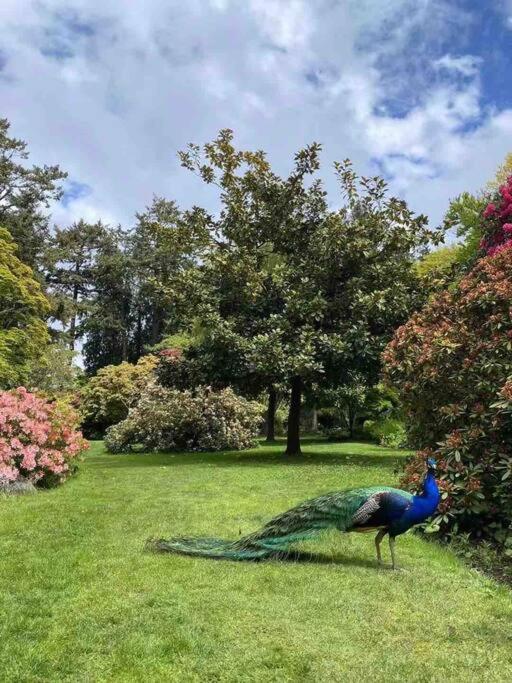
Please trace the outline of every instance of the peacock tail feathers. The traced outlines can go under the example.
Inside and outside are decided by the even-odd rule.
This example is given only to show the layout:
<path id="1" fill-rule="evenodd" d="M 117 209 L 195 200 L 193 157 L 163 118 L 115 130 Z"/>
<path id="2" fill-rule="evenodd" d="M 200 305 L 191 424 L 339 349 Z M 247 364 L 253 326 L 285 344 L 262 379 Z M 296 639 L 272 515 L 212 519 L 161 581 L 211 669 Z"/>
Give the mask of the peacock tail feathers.
<path id="1" fill-rule="evenodd" d="M 167 539 L 156 539 L 148 541 L 148 547 L 158 552 L 168 552 L 188 555 L 239 560 L 252 560 L 283 556 L 289 553 L 293 544 L 312 538 L 328 528 L 335 528 L 342 532 L 351 531 L 358 523 L 358 512 L 371 505 L 373 495 L 388 492 L 409 502 L 413 499 L 411 493 L 390 487 L 374 486 L 329 493 L 306 501 L 273 518 L 260 529 L 235 541 L 212 538 L 198 538 L 182 537 Z"/>

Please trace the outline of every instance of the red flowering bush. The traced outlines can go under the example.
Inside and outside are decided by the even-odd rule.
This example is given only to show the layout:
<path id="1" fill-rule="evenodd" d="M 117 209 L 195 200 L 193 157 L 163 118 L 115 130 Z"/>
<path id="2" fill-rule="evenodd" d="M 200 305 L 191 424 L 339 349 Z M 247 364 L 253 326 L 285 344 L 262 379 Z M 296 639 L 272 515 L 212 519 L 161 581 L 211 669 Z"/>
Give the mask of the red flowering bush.
<path id="1" fill-rule="evenodd" d="M 72 473 L 77 456 L 87 447 L 87 443 L 76 429 L 78 415 L 70 406 L 62 402 L 51 403 L 27 391 L 24 386 L 10 391 L 0 392 L 0 486 L 23 479 L 42 485 L 49 485 L 59 483 Z"/>
<path id="2" fill-rule="evenodd" d="M 411 442 L 433 454 L 438 460 L 442 501 L 435 523 L 441 530 L 465 530 L 476 536 L 488 536 L 499 542 L 512 544 L 512 295 L 512 249 L 507 248 L 482 259 L 451 291 L 440 294 L 396 332 L 383 357 L 387 380 L 398 390 L 405 410 Z M 404 482 L 412 487 L 418 484 L 424 469 L 425 452 L 420 452 L 407 465 Z"/>
<path id="3" fill-rule="evenodd" d="M 480 247 L 487 255 L 492 256 L 512 246 L 512 174 L 504 184 L 500 186 L 498 191 L 486 207 L 482 215 L 482 227 L 485 235 L 480 243 Z"/>

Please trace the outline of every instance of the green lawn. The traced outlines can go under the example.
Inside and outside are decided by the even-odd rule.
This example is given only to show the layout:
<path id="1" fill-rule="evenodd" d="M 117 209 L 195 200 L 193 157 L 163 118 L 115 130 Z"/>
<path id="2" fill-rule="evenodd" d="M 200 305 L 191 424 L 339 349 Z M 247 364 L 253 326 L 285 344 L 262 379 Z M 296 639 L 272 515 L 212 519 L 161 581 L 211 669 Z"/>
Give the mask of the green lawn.
<path id="1" fill-rule="evenodd" d="M 398 559 L 408 571 L 402 573 L 376 568 L 372 535 L 328 535 L 306 547 L 318 554 L 308 562 L 275 561 L 262 563 L 240 563 L 146 553 L 142 546 L 147 537 L 185 534 L 233 537 L 255 529 L 271 516 L 310 496 L 351 486 L 396 482 L 395 470 L 402 454 L 365 444 L 330 444 L 310 441 L 299 460 L 283 459 L 280 446 L 233 454 L 110 456 L 95 443 L 76 477 L 58 489 L 27 496 L 0 499 L 0 681 L 367 681 L 512 681 L 512 592 L 462 565 L 448 550 L 408 533 L 397 541 Z"/>

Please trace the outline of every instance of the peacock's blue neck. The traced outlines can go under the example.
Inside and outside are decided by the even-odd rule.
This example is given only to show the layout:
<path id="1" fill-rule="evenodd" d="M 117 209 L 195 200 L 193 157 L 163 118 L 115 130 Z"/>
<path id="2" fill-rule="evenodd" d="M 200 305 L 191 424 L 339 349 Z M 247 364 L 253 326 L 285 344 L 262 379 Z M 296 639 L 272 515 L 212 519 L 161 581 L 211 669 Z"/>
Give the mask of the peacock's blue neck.
<path id="1" fill-rule="evenodd" d="M 414 496 L 413 503 L 413 507 L 417 513 L 425 516 L 425 518 L 434 513 L 440 501 L 440 493 L 433 470 L 429 470 L 424 481 L 422 495 Z"/>
<path id="2" fill-rule="evenodd" d="M 401 517 L 389 526 L 389 530 L 390 536 L 394 537 L 403 533 L 415 525 L 426 521 L 436 510 L 440 500 L 440 494 L 434 474 L 434 470 L 429 470 L 424 480 L 422 493 L 413 497 L 412 503 Z"/>

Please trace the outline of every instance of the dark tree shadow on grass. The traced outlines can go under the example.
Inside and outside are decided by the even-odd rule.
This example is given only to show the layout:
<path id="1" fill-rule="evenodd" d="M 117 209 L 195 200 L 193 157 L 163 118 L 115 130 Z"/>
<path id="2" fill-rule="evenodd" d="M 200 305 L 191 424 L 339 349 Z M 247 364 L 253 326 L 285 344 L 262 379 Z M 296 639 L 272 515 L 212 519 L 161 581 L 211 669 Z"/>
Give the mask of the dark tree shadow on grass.
<path id="1" fill-rule="evenodd" d="M 280 453 L 249 452 L 189 453 L 132 453 L 109 457 L 104 455 L 88 457 L 88 464 L 106 469 L 110 469 L 158 467 L 165 467 L 174 465 L 228 467 L 266 467 L 270 466 L 291 467 L 309 465 L 337 465 L 341 466 L 354 465 L 361 467 L 392 467 L 400 463 L 405 455 L 395 453 L 363 454 L 357 452 L 335 453 L 330 454 L 323 451 L 309 451 L 299 456 L 287 457 Z"/>

